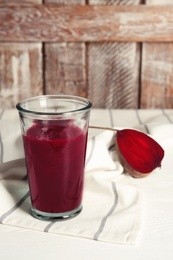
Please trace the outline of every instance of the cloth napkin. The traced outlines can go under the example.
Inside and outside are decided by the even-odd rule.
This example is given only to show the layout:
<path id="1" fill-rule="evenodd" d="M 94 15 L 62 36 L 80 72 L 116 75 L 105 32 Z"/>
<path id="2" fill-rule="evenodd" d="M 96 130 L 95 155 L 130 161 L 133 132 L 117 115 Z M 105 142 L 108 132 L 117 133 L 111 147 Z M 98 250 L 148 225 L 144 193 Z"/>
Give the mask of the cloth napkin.
<path id="1" fill-rule="evenodd" d="M 117 160 L 115 150 L 111 151 L 109 148 L 113 142 L 114 138 L 114 134 L 110 131 L 105 131 L 91 138 L 88 142 L 86 159 L 85 182 L 83 201 L 83 210 L 77 217 L 63 222 L 50 222 L 38 220 L 31 216 L 30 205 L 30 201 L 28 185 L 26 174 L 25 160 L 21 159 L 15 160 L 0 164 L 0 196 L 1 200 L 0 211 L 0 224 L 15 226 L 23 228 L 30 229 L 57 234 L 67 235 L 114 243 L 129 244 L 135 244 L 141 227 L 142 221 L 143 200 L 140 192 L 130 176 L 123 174 L 123 169 Z"/>

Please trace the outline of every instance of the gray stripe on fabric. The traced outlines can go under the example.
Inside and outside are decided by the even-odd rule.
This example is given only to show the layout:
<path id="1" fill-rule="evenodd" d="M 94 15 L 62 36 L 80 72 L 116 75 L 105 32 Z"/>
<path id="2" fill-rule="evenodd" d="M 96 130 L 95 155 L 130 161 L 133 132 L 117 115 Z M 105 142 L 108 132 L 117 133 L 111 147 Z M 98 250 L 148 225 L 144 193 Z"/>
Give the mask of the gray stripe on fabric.
<path id="1" fill-rule="evenodd" d="M 46 227 L 45 226 L 44 232 L 49 232 L 50 228 L 57 222 L 55 221 L 50 222 Z"/>
<path id="2" fill-rule="evenodd" d="M 109 111 L 109 115 L 110 119 L 111 127 L 115 126 L 114 125 L 112 113 L 112 110 L 111 109 L 107 110 Z"/>
<path id="3" fill-rule="evenodd" d="M 5 111 L 5 109 L 2 109 L 0 113 L 0 120 L 2 118 L 3 114 Z"/>
<path id="4" fill-rule="evenodd" d="M 0 133 L 0 163 L 3 163 L 3 156 L 4 152 L 2 139 L 1 135 L 1 131 Z"/>
<path id="5" fill-rule="evenodd" d="M 4 151 L 2 139 L 1 130 L 0 133 L 0 163 L 3 163 L 3 157 Z M 0 115 L 0 119 L 1 119 L 5 110 L 6 109 L 2 109 Z"/>
<path id="6" fill-rule="evenodd" d="M 163 114 L 167 119 L 170 123 L 173 123 L 172 119 L 169 117 L 169 114 L 168 116 L 163 108 L 162 111 Z"/>
<path id="7" fill-rule="evenodd" d="M 142 121 L 140 117 L 139 112 L 136 108 L 135 112 L 136 110 L 136 115 L 138 120 L 140 124 L 144 126 L 146 132 L 148 135 L 150 131 L 149 130 L 148 126 L 142 122 Z"/>
<path id="8" fill-rule="evenodd" d="M 103 231 L 105 226 L 108 219 L 112 214 L 115 210 L 118 204 L 118 193 L 116 188 L 116 184 L 114 182 L 110 183 L 112 184 L 112 187 L 114 195 L 114 200 L 113 204 L 110 209 L 106 215 L 102 220 L 99 227 L 97 232 L 95 233 L 93 238 L 94 240 L 98 240 L 99 238 L 99 237 Z"/>
<path id="9" fill-rule="evenodd" d="M 30 194 L 29 191 L 20 199 L 21 200 L 17 202 L 16 205 L 15 205 L 9 210 L 0 217 L 0 223 L 2 224 L 5 219 L 10 215 L 18 208 L 21 206 L 24 201 L 28 198 Z"/>
<path id="10" fill-rule="evenodd" d="M 91 138 L 92 143 L 91 148 L 90 154 L 89 155 L 86 161 L 85 166 L 88 164 L 91 159 L 95 148 L 96 140 L 95 136 Z"/>

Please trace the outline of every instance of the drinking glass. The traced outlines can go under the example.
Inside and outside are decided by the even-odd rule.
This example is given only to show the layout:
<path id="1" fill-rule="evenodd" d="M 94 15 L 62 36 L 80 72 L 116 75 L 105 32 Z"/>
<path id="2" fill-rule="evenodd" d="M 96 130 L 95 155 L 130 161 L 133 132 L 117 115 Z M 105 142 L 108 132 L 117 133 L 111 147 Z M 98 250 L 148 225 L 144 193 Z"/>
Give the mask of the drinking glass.
<path id="1" fill-rule="evenodd" d="M 84 181 L 84 172 L 86 151 L 90 111 L 92 107 L 92 103 L 87 99 L 78 96 L 60 95 L 44 95 L 23 100 L 16 105 L 19 115 L 24 148 L 27 172 L 28 176 L 31 202 L 31 211 L 33 216 L 42 220 L 62 220 L 71 218 L 76 216 L 82 211 L 82 201 Z"/>

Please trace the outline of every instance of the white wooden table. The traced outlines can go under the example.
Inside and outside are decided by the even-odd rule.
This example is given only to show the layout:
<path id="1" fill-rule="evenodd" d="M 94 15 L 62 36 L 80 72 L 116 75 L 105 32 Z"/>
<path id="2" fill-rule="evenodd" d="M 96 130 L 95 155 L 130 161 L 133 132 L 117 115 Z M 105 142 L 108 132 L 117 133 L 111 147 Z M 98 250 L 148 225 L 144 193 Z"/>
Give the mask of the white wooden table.
<path id="1" fill-rule="evenodd" d="M 127 246 L 109 243 L 97 242 L 92 240 L 60 235 L 51 234 L 4 225 L 0 225 L 0 259 L 10 260 L 11 259 L 67 259 L 84 259 L 102 260 L 107 259 L 111 260 L 115 259 L 122 260 L 120 259 L 161 260 L 172 260 L 173 250 L 173 161 L 171 151 L 173 144 L 173 110 L 99 110 L 93 109 L 91 115 L 90 124 L 102 126 L 127 127 L 131 127 L 139 129 L 151 134 L 155 132 L 155 137 L 159 139 L 166 148 L 166 152 L 162 167 L 159 173 L 153 173 L 149 176 L 141 179 L 135 179 L 135 182 L 142 191 L 145 198 L 145 211 L 142 229 L 137 244 L 133 246 Z M 17 111 L 15 110 L 0 111 L 1 116 L 0 120 L 1 140 L 0 138 L 1 156 L 1 163 L 10 160 L 21 158 L 23 155 L 22 145 L 20 137 L 20 130 Z M 8 126 L 8 136 L 12 135 L 16 141 L 10 144 L 3 136 Z M 89 129 L 89 137 L 90 137 L 100 132 L 100 130 Z M 4 148 L 8 146 L 8 152 Z M 15 148 L 18 152 L 14 153 Z"/>

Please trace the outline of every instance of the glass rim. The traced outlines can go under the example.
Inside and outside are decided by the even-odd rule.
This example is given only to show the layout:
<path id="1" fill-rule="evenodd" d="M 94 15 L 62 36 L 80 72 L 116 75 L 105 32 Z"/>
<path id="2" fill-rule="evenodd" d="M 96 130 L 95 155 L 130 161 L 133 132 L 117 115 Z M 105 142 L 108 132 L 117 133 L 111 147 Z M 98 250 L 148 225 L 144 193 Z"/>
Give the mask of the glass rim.
<path id="1" fill-rule="evenodd" d="M 65 95 L 42 95 L 36 96 L 29 98 L 24 99 L 17 103 L 16 106 L 17 110 L 22 113 L 25 113 L 39 115 L 61 115 L 66 114 L 77 113 L 89 110 L 92 108 L 92 102 L 88 99 L 83 97 L 72 95 L 67 95 L 63 94 Z M 58 99 L 60 100 L 64 98 L 64 100 L 71 100 L 80 102 L 80 101 L 84 103 L 84 107 L 77 109 L 73 109 L 68 111 L 60 112 L 46 112 L 36 111 L 24 108 L 22 105 L 28 101 L 32 101 L 42 99 L 44 99 L 45 100 L 49 98 L 50 99 Z"/>

